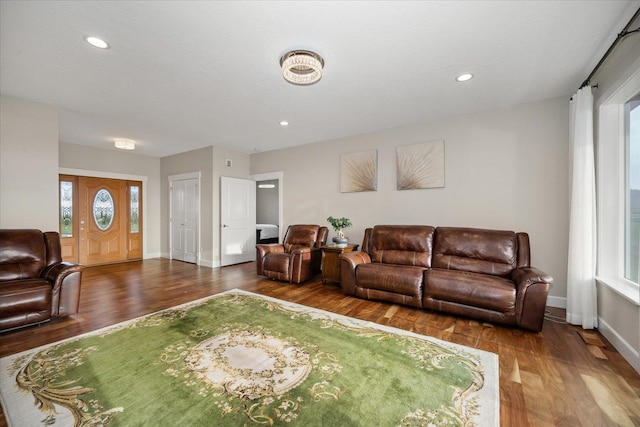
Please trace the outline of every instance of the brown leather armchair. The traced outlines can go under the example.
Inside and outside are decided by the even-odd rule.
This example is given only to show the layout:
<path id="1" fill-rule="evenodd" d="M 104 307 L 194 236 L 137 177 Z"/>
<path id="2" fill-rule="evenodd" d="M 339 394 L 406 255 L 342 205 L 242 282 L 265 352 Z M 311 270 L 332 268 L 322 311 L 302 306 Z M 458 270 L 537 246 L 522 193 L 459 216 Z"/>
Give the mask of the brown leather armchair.
<path id="1" fill-rule="evenodd" d="M 62 262 L 60 240 L 58 232 L 43 232 L 31 229 L 1 229 L 0 234 L 0 331 L 2 331 L 46 321 L 53 317 L 61 317 L 78 313 L 82 271 L 84 266 L 72 263 Z"/>
<path id="2" fill-rule="evenodd" d="M 256 244 L 256 258 L 257 274 L 273 279 L 295 283 L 302 283 L 320 272 L 321 256 L 320 247 L 325 244 L 328 234 L 328 228 L 315 225 L 290 225 L 285 233 L 283 244 Z"/>

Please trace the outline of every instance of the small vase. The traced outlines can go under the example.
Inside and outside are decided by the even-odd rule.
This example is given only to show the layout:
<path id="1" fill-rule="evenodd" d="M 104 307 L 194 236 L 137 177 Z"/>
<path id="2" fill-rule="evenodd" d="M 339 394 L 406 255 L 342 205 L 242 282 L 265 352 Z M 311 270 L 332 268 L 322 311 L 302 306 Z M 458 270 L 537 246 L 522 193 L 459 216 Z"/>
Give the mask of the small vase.
<path id="1" fill-rule="evenodd" d="M 336 246 L 340 248 L 343 248 L 347 246 L 349 242 L 348 238 L 344 237 L 344 238 L 337 237 L 333 237 L 332 241 L 333 241 Z"/>

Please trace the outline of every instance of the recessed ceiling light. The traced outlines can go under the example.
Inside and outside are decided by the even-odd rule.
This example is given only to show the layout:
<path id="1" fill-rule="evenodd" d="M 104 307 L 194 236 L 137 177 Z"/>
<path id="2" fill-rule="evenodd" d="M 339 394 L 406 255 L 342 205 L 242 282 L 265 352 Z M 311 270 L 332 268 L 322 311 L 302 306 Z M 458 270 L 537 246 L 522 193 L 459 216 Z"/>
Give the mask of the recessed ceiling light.
<path id="1" fill-rule="evenodd" d="M 127 139 L 120 138 L 116 138 L 115 141 L 115 147 L 120 149 L 129 150 L 134 150 L 135 148 L 135 142 L 131 140 Z"/>
<path id="2" fill-rule="evenodd" d="M 289 124 L 289 122 L 287 121 L 280 121 L 279 125 L 280 124 L 282 126 L 288 126 Z"/>
<path id="3" fill-rule="evenodd" d="M 109 48 L 109 44 L 103 40 L 99 38 L 92 36 L 88 36 L 84 38 L 88 43 L 95 47 L 102 49 L 107 49 Z"/>
<path id="4" fill-rule="evenodd" d="M 457 77 L 456 76 L 456 81 L 460 82 L 464 82 L 469 80 L 473 78 L 474 76 L 473 74 L 469 73 L 464 73 L 466 74 L 462 74 Z"/>

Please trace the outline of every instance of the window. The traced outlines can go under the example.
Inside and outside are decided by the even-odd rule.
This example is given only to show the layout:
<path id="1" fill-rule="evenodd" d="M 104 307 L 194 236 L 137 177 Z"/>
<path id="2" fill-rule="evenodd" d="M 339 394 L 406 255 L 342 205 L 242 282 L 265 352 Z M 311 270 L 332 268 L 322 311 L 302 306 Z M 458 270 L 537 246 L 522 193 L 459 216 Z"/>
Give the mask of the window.
<path id="1" fill-rule="evenodd" d="M 597 192 L 598 244 L 597 261 L 597 279 L 600 284 L 606 286 L 631 302 L 640 306 L 640 279 L 639 275 L 640 251 L 640 138 L 640 69 L 636 68 L 621 86 L 612 88 L 607 97 L 603 95 L 597 106 Z"/>
<path id="2" fill-rule="evenodd" d="M 60 233 L 61 237 L 73 237 L 73 181 L 60 180 Z"/>
<path id="3" fill-rule="evenodd" d="M 625 194 L 626 198 L 625 209 L 625 278 L 640 285 L 640 274 L 639 270 L 640 258 L 640 93 L 625 104 L 626 148 L 625 152 L 626 162 L 626 177 Z"/>
<path id="4" fill-rule="evenodd" d="M 111 226 L 114 220 L 115 203 L 113 197 L 109 191 L 105 189 L 100 189 L 96 194 L 93 203 L 93 215 L 96 226 L 103 231 L 108 230 Z"/>
<path id="5" fill-rule="evenodd" d="M 139 191 L 140 187 L 136 185 L 131 185 L 130 188 L 130 233 L 139 233 Z"/>

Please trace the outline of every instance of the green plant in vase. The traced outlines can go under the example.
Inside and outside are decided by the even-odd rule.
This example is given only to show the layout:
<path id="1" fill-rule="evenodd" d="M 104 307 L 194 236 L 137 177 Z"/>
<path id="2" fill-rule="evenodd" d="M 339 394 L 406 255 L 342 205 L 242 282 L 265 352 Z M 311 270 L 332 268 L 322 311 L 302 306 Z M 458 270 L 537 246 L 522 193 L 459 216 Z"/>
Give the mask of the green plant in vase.
<path id="1" fill-rule="evenodd" d="M 331 225 L 337 233 L 337 236 L 332 239 L 335 244 L 339 247 L 346 247 L 348 243 L 348 240 L 345 235 L 343 229 L 352 226 L 351 220 L 345 217 L 339 218 L 335 218 L 330 216 L 326 219 Z"/>

